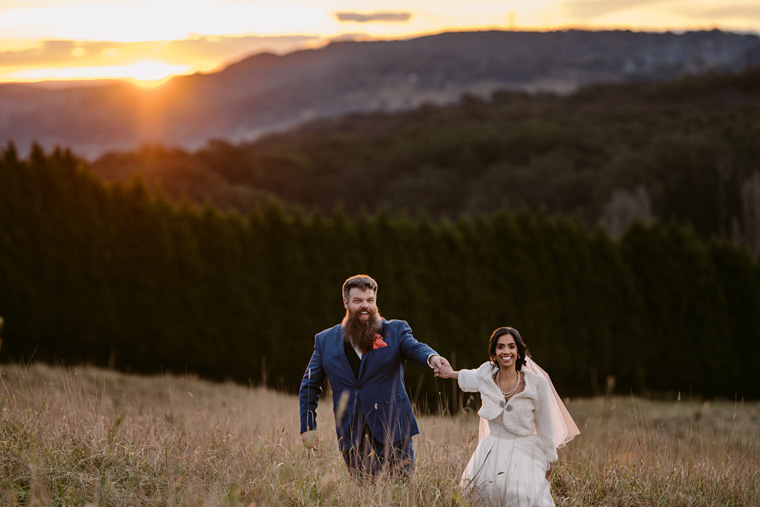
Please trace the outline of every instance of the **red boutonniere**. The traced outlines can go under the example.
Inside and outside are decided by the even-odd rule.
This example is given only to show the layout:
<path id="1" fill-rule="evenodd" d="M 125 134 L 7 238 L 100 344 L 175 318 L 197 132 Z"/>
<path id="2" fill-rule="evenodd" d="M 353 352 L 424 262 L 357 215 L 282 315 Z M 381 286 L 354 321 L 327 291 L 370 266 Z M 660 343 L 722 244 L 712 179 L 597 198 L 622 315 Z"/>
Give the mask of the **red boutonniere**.
<path id="1" fill-rule="evenodd" d="M 383 340 L 382 336 L 378 333 L 374 334 L 373 350 L 380 348 L 386 347 L 387 343 Z"/>

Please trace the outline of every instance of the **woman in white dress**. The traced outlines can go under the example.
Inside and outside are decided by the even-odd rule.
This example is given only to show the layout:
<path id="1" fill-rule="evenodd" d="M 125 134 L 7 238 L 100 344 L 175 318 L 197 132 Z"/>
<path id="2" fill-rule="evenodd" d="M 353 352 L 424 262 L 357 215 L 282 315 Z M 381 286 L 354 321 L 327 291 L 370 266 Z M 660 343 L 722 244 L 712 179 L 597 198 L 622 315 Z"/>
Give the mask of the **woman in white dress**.
<path id="1" fill-rule="evenodd" d="M 480 441 L 462 476 L 462 486 L 471 491 L 476 500 L 485 505 L 514 506 L 554 506 L 548 478 L 552 470 L 552 464 L 557 458 L 556 447 L 563 445 L 579 433 L 545 373 L 528 358 L 525 343 L 515 329 L 508 327 L 495 329 L 489 341 L 490 361 L 473 370 L 436 370 L 436 374 L 444 378 L 457 378 L 460 388 L 469 392 L 481 392 L 482 406 L 479 412 L 482 419 L 487 421 L 487 430 L 481 427 Z"/>

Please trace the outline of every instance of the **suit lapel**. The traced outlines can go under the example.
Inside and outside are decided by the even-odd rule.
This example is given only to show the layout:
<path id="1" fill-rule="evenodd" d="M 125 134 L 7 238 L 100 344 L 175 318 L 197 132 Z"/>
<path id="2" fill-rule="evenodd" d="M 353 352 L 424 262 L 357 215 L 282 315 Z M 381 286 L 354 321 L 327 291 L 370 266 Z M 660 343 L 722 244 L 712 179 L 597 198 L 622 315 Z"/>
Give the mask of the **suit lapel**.
<path id="1" fill-rule="evenodd" d="M 355 377 L 358 379 L 359 372 L 360 366 L 360 357 L 356 353 L 352 346 L 344 341 L 344 353 L 347 358 Z"/>
<path id="2" fill-rule="evenodd" d="M 339 360 L 347 373 L 351 378 L 357 378 L 347 356 L 346 353 L 347 352 L 344 344 L 343 333 L 343 326 L 338 326 L 336 345 L 338 352 Z M 350 353 L 354 353 L 352 349 Z"/>
<path id="3" fill-rule="evenodd" d="M 360 379 L 365 368 L 365 366 L 369 358 L 371 351 L 366 351 L 368 352 L 363 353 L 361 358 L 359 371 L 358 378 L 359 379 Z"/>
<path id="4" fill-rule="evenodd" d="M 373 350 L 371 349 L 363 354 L 362 354 L 359 372 L 358 379 L 361 379 L 363 372 L 366 367 L 366 365 L 370 360 Z M 380 335 L 384 337 L 386 336 L 386 330 L 385 328 L 386 320 L 383 318 L 380 333 Z"/>

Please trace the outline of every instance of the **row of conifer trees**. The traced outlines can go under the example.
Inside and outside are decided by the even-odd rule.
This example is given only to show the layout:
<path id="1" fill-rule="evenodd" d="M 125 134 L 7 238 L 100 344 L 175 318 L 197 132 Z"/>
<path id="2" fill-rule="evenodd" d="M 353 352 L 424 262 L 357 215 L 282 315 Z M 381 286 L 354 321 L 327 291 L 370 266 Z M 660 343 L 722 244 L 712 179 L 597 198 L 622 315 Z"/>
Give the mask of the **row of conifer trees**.
<path id="1" fill-rule="evenodd" d="M 487 337 L 497 326 L 512 325 L 521 331 L 536 361 L 548 370 L 563 395 L 591 395 L 613 388 L 617 392 L 654 395 L 681 392 L 705 396 L 760 397 L 754 373 L 760 361 L 760 266 L 744 249 L 725 242 L 702 243 L 687 229 L 655 223 L 633 225 L 620 240 L 613 240 L 600 229 L 589 230 L 573 220 L 540 214 L 506 212 L 442 222 L 384 212 L 349 217 L 339 208 L 329 215 L 286 209 L 273 200 L 243 216 L 171 201 L 149 192 L 139 180 L 128 186 L 107 185 L 82 168 L 81 161 L 64 149 L 47 154 L 37 147 L 23 160 L 10 144 L 0 158 L 0 313 L 5 319 L 1 353 L 3 361 L 41 360 L 67 364 L 87 363 L 135 372 L 192 372 L 211 378 L 260 383 L 296 391 L 310 354 L 315 333 L 338 322 L 344 313 L 339 288 L 346 277 L 365 272 L 379 280 L 378 305 L 384 317 L 409 320 L 417 338 L 430 344 L 459 367 L 476 367 L 487 358 Z M 449 403 L 457 389 L 414 366 L 407 371 L 408 390 L 422 404 Z"/>

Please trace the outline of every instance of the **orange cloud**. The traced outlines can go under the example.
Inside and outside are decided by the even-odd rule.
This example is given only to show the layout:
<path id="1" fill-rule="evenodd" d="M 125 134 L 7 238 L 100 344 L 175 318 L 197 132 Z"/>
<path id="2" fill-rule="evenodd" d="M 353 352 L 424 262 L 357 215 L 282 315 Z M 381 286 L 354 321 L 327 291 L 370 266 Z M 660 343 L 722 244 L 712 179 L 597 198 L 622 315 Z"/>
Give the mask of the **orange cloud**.
<path id="1" fill-rule="evenodd" d="M 264 52 L 281 54 L 322 43 L 322 38 L 311 36 L 277 36 L 267 37 L 253 36 L 231 37 L 220 36 L 168 41 L 133 42 L 52 40 L 44 41 L 37 47 L 20 50 L 0 51 L 0 81 L 23 81 L 37 79 L 56 79 L 60 69 L 81 69 L 66 71 L 71 75 L 89 76 L 97 73 L 96 67 L 104 69 L 104 76 L 111 76 L 114 69 L 152 62 L 162 64 L 164 68 L 183 69 L 187 72 L 198 71 L 203 72 L 213 70 L 253 54 Z"/>

